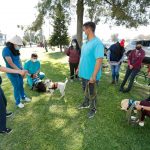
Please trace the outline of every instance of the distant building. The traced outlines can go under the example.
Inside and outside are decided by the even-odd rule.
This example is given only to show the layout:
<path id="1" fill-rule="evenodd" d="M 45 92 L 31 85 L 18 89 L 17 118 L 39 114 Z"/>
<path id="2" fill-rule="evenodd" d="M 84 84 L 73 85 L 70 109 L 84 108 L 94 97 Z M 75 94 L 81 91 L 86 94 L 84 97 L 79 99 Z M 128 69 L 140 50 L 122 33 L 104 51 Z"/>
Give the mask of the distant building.
<path id="1" fill-rule="evenodd" d="M 0 32 L 0 45 L 4 45 L 6 41 L 6 34 L 4 34 Z"/>

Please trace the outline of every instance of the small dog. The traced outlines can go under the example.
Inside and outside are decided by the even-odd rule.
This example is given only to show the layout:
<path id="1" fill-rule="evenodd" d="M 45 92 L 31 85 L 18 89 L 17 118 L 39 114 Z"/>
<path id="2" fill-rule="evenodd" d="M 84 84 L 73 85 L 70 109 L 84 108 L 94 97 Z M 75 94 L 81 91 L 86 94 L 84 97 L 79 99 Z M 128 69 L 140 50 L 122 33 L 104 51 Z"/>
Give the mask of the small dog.
<path id="1" fill-rule="evenodd" d="M 137 106 L 136 105 L 136 104 L 140 104 L 140 101 L 136 101 L 129 99 L 123 99 L 121 102 L 121 110 L 125 110 L 126 111 L 133 105 Z"/>
<path id="2" fill-rule="evenodd" d="M 44 82 L 39 78 L 35 78 L 34 77 L 33 82 L 32 90 L 37 90 L 39 92 L 46 92 L 46 86 Z"/>
<path id="3" fill-rule="evenodd" d="M 45 83 L 47 90 L 48 91 L 53 94 L 53 93 L 55 90 L 59 90 L 61 94 L 61 96 L 62 98 L 65 94 L 65 88 L 68 81 L 67 77 L 65 82 L 52 82 L 52 80 L 48 79 L 45 80 Z"/>

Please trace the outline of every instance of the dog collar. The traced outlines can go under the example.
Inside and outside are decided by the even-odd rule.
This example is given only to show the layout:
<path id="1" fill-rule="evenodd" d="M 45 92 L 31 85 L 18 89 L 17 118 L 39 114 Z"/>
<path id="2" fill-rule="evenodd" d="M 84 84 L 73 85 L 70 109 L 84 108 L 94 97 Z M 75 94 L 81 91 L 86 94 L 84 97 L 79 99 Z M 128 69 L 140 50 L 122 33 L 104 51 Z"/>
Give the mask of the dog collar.
<path id="1" fill-rule="evenodd" d="M 58 83 L 54 83 L 52 87 L 53 88 L 48 88 L 50 89 L 54 89 L 53 90 L 57 89 L 58 85 Z"/>

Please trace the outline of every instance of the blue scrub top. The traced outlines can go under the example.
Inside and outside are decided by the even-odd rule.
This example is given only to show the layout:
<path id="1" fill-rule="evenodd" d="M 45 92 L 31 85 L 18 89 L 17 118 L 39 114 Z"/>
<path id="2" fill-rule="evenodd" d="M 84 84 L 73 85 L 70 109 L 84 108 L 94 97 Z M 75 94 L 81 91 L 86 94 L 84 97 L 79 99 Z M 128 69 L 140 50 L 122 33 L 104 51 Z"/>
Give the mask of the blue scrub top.
<path id="1" fill-rule="evenodd" d="M 28 70 L 29 74 L 35 74 L 40 68 L 40 62 L 39 61 L 33 62 L 30 60 L 26 62 L 25 61 L 24 68 L 26 70 Z"/>
<path id="2" fill-rule="evenodd" d="M 104 56 L 104 47 L 102 43 L 99 38 L 95 37 L 89 41 L 85 42 L 82 47 L 81 52 L 81 54 L 79 66 L 79 76 L 82 78 L 89 80 L 91 77 L 94 71 L 95 66 L 96 62 L 96 59 L 101 58 L 105 57 Z M 101 76 L 101 68 L 97 74 L 96 79 L 97 80 L 99 80 Z"/>
<path id="3" fill-rule="evenodd" d="M 21 60 L 20 59 L 20 55 L 15 56 L 14 54 L 13 56 L 13 54 L 9 48 L 7 47 L 5 47 L 2 52 L 2 55 L 5 62 L 6 63 L 6 67 L 14 69 L 8 64 L 8 63 L 5 58 L 6 57 L 11 57 L 11 58 L 13 62 L 18 68 L 22 69 Z"/>

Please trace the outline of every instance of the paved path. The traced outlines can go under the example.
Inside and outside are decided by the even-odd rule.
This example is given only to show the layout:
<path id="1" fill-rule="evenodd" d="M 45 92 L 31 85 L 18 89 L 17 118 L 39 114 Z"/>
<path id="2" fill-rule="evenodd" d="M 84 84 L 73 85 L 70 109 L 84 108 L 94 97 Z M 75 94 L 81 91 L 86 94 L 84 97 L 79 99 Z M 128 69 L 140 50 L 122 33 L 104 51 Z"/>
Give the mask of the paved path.
<path id="1" fill-rule="evenodd" d="M 35 46 L 31 47 L 21 48 L 21 51 L 20 49 L 21 56 L 20 56 L 22 61 L 24 61 L 30 59 L 32 53 L 37 53 L 39 57 L 39 61 L 40 60 L 47 54 L 44 48 L 34 47 Z M 1 45 L 0 47 L 0 64 L 4 66 L 5 66 L 4 59 L 3 61 L 2 55 L 2 51 L 3 47 Z M 49 49 L 49 53 L 58 52 L 59 52 L 59 49 L 57 49 L 54 51 L 53 51 Z"/>

